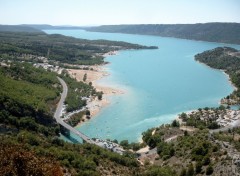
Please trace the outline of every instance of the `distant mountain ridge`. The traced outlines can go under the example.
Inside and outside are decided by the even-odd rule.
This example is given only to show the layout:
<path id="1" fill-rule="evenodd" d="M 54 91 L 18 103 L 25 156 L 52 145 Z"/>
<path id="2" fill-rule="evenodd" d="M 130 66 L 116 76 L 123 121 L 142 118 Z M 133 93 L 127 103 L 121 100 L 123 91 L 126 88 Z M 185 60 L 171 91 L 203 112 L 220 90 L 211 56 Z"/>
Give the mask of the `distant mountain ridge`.
<path id="1" fill-rule="evenodd" d="M 73 26 L 54 26 L 46 24 L 24 24 L 20 25 L 0 25 L 0 32 L 21 32 L 38 33 L 44 33 L 43 30 L 63 30 L 70 29 L 68 30 L 80 29 L 84 29 L 87 27 Z"/>
<path id="2" fill-rule="evenodd" d="M 97 27 L 91 27 L 86 29 L 89 31 L 99 32 L 116 33 L 141 34 L 144 35 L 153 35 L 165 37 L 172 37 L 186 39 L 206 41 L 213 42 L 229 43 L 236 44 L 240 44 L 240 23 L 198 23 L 196 24 L 150 24 L 128 25 L 105 25 Z"/>
<path id="3" fill-rule="evenodd" d="M 47 24 L 23 24 L 20 26 L 27 26 L 35 29 L 42 30 L 52 30 L 57 29 L 55 30 L 59 29 L 57 30 L 61 29 L 59 30 L 70 29 L 68 30 L 73 29 L 85 29 L 85 27 L 77 26 L 65 25 L 55 26 Z"/>
<path id="4" fill-rule="evenodd" d="M 22 32 L 37 33 L 42 33 L 44 32 L 40 30 L 29 26 L 21 25 L 0 25 L 0 32 Z"/>
<path id="5" fill-rule="evenodd" d="M 145 35 L 153 35 L 165 37 L 172 37 L 185 39 L 205 41 L 214 42 L 227 43 L 236 44 L 240 44 L 240 23 L 199 23 L 195 24 L 148 24 L 126 25 L 106 25 L 93 27 L 79 26 L 56 26 L 45 24 L 33 24 L 11 25 L 0 25 L 0 32 L 4 31 L 13 32 L 34 32 L 43 33 L 43 30 L 76 30 L 83 29 L 89 31 L 95 32 L 118 33 L 138 34 Z"/>

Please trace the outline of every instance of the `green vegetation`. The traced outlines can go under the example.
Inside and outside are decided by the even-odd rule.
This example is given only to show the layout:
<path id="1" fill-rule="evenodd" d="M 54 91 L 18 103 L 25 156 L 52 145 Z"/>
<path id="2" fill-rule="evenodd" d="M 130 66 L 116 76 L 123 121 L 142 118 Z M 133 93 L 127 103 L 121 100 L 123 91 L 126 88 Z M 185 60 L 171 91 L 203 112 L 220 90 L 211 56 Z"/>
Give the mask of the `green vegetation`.
<path id="1" fill-rule="evenodd" d="M 230 130 L 223 132 L 215 133 L 213 134 L 214 138 L 220 141 L 222 141 L 226 142 L 230 144 L 234 144 L 233 145 L 240 153 L 240 139 L 239 141 L 240 133 L 240 128 L 238 127 L 239 128 L 234 128 L 231 130 Z"/>
<path id="2" fill-rule="evenodd" d="M 172 173 L 169 173 L 170 175 L 176 173 L 182 176 L 201 174 L 211 174 L 214 172 L 214 168 L 219 164 L 218 161 L 219 157 L 226 157 L 224 152 L 218 144 L 213 142 L 214 141 L 209 140 L 209 134 L 208 130 L 201 130 L 196 128 L 196 131 L 185 132 L 179 129 L 179 127 L 174 127 L 171 125 L 160 126 L 160 127 L 148 130 L 143 133 L 143 139 L 145 143 L 150 144 L 155 144 L 151 147 L 157 147 L 157 151 L 158 157 L 155 159 L 153 167 L 157 168 L 158 165 L 164 165 L 171 168 Z M 167 140 L 172 137 L 175 136 L 177 137 L 171 141 Z M 153 176 L 155 169 L 153 169 Z M 151 169 L 147 171 L 151 172 Z M 161 167 L 157 169 L 162 169 Z"/>
<path id="3" fill-rule="evenodd" d="M 0 78 L 1 82 L 0 97 L 0 123 L 2 123 L 13 126 L 18 129 L 26 129 L 30 131 L 40 132 L 46 135 L 55 134 L 59 133 L 59 128 L 52 117 L 53 112 L 56 104 L 58 100 L 59 90 L 60 92 L 59 85 L 55 76 L 51 73 L 49 73 L 41 69 L 36 69 L 31 66 L 27 64 L 12 63 L 9 67 L 0 67 Z"/>
<path id="4" fill-rule="evenodd" d="M 86 106 L 86 100 L 89 98 L 93 98 L 97 97 L 100 101 L 102 98 L 103 93 L 102 91 L 98 92 L 96 90 L 92 85 L 91 83 L 87 84 L 86 82 L 81 81 L 77 82 L 75 79 L 71 78 L 67 72 L 65 71 L 63 71 L 61 76 L 64 80 L 68 86 L 68 93 L 65 102 L 67 105 L 67 109 L 66 107 L 67 112 L 72 112 L 70 111 L 78 110 L 85 106 Z"/>
<path id="5" fill-rule="evenodd" d="M 78 39 L 57 34 L 48 35 L 44 33 L 16 32 L 0 32 L 0 58 L 3 60 L 21 60 L 34 62 L 38 62 L 40 57 L 45 57 L 50 61 L 54 61 L 56 65 L 59 63 L 91 65 L 104 63 L 102 55 L 110 51 L 118 50 L 131 49 L 151 49 L 152 47 L 143 46 L 124 42 L 120 42 L 101 40 L 90 40 Z"/>
<path id="6" fill-rule="evenodd" d="M 0 149 L 0 158 L 7 158 L 12 157 L 4 153 L 12 149 L 17 146 L 15 145 L 20 145 L 22 149 L 24 155 L 28 155 L 26 151 L 30 151 L 37 158 L 43 158 L 41 162 L 44 162 L 35 169 L 48 164 L 47 161 L 55 162 L 59 164 L 56 167 L 60 165 L 65 171 L 70 173 L 73 175 L 105 175 L 105 172 L 110 173 L 114 171 L 119 174 L 120 173 L 125 173 L 125 175 L 131 175 L 139 170 L 137 161 L 126 156 L 122 156 L 118 154 L 114 153 L 93 145 L 87 144 L 73 144 L 65 142 L 61 140 L 54 136 L 48 136 L 47 138 L 36 133 L 32 133 L 25 131 L 19 131 L 17 135 L 15 134 L 10 134 L 0 135 L 1 142 Z M 31 158 L 26 158 L 24 164 L 28 168 L 26 169 L 29 173 L 29 168 L 32 163 Z M 0 165 L 0 170 L 2 171 L 4 167 L 10 166 L 17 167 L 17 163 L 4 163 L 7 165 Z M 11 173 L 12 171 L 8 169 L 7 173 Z M 4 151 L 5 146 L 9 147 Z M 51 169 L 46 171 L 51 171 Z"/>
<path id="7" fill-rule="evenodd" d="M 121 42 L 97 41 L 92 41 L 76 39 L 59 35 L 47 35 L 43 33 L 30 33 L 0 32 L 0 62 L 1 60 L 0 75 L 1 84 L 0 93 L 0 157 L 5 159 L 0 161 L 0 175 L 15 175 L 20 172 L 23 175 L 92 175 L 135 175 L 140 174 L 141 169 L 138 162 L 134 159 L 132 154 L 127 153 L 123 156 L 89 144 L 73 144 L 65 142 L 59 139 L 59 133 L 63 130 L 52 117 L 59 99 L 62 88 L 57 78 L 57 74 L 40 68 L 36 68 L 31 65 L 35 63 L 47 62 L 55 66 L 59 62 L 73 64 L 96 64 L 103 63 L 103 58 L 101 55 L 109 51 L 121 49 L 143 49 L 148 47 Z M 91 84 L 87 84 L 83 82 L 78 82 L 63 71 L 61 78 L 64 79 L 68 86 L 68 93 L 66 101 L 67 105 L 67 111 L 72 111 L 78 109 L 86 105 L 86 100 L 91 97 L 96 97 L 101 100 L 103 92 L 97 92 Z M 85 113 L 88 117 L 91 112 L 85 111 L 74 115 L 68 123 L 74 126 L 79 122 Z M 21 63 L 18 61 L 25 61 Z"/>
<path id="8" fill-rule="evenodd" d="M 159 133 L 159 135 L 155 134 L 157 135 L 152 135 L 154 129 L 148 129 L 147 131 L 142 133 L 143 138 L 142 136 L 142 138 L 145 143 L 151 148 L 153 148 L 157 146 L 157 143 L 161 141 L 161 136 L 159 136 L 163 133 Z"/>
<path id="9" fill-rule="evenodd" d="M 33 84 L 37 84 L 38 85 L 43 86 L 52 90 L 56 88 L 57 88 L 59 93 L 60 93 L 61 90 L 60 85 L 55 73 L 45 71 L 44 69 L 38 68 L 33 67 L 31 64 L 27 63 L 12 62 L 14 63 L 10 63 L 9 66 L 1 67 L 0 69 L 0 73 L 5 76 L 8 77 L 9 77 L 15 80 L 21 80 L 29 82 Z"/>
<path id="10" fill-rule="evenodd" d="M 124 33 L 135 34 L 150 35 L 154 35 L 166 37 L 173 37 L 187 39 L 200 40 L 214 42 L 231 43 L 240 44 L 240 23 L 206 23 L 202 24 L 157 24 L 135 25 L 107 25 L 96 27 L 87 28 L 88 31 L 106 32 L 111 33 Z"/>
<path id="11" fill-rule="evenodd" d="M 240 52 L 237 50 L 232 48 L 226 47 L 219 47 L 212 50 L 206 51 L 202 53 L 196 55 L 195 58 L 196 60 L 206 64 L 211 67 L 213 68 L 220 69 L 224 70 L 230 77 L 230 78 L 233 83 L 233 84 L 239 89 L 234 91 L 231 95 L 226 97 L 222 102 L 222 103 L 231 104 L 239 104 L 240 102 Z"/>
<path id="12" fill-rule="evenodd" d="M 38 109 L 38 112 L 44 111 L 48 112 L 48 115 L 52 114 L 55 109 L 58 99 L 57 99 L 60 94 L 61 90 L 61 86 L 58 81 L 55 73 L 47 72 L 43 69 L 35 68 L 30 64 L 26 63 L 19 63 L 15 62 L 11 64 L 10 63 L 10 67 L 4 67 L 0 68 L 0 77 L 2 78 L 3 86 L 0 91 L 2 100 L 7 101 L 7 98 L 3 99 L 6 96 L 10 96 L 14 97 L 15 101 L 20 102 L 18 103 L 24 102 L 28 105 L 34 105 L 33 109 Z M 68 86 L 68 94 L 66 99 L 67 107 L 67 111 L 73 111 L 81 108 L 86 105 L 86 99 L 83 99 L 83 97 L 87 98 L 93 96 L 101 98 L 103 92 L 97 92 L 93 86 L 85 83 L 76 81 L 67 74 L 63 73 L 64 74 L 60 76 L 64 79 Z M 11 90 L 11 93 L 7 92 Z M 26 82 L 21 82 L 24 80 Z M 14 86 L 17 84 L 19 86 Z M 31 97 L 34 95 L 34 98 Z"/>
<path id="13" fill-rule="evenodd" d="M 217 123 L 216 121 L 219 117 L 227 114 L 227 110 L 222 104 L 220 107 L 216 108 L 207 108 L 207 107 L 203 109 L 200 108 L 197 110 L 188 114 L 184 113 L 180 114 L 179 117 L 185 125 L 201 129 L 217 129 L 220 127 Z"/>
<path id="14" fill-rule="evenodd" d="M 211 175 L 213 172 L 213 167 L 212 166 L 208 166 L 206 170 L 206 175 Z"/>
<path id="15" fill-rule="evenodd" d="M 84 82 L 86 82 L 87 78 L 87 74 L 85 72 L 83 79 Z"/>
<path id="16" fill-rule="evenodd" d="M 71 144 L 59 139 L 59 135 L 60 129 L 55 120 L 52 116 L 56 105 L 59 99 L 59 95 L 61 87 L 56 77 L 55 73 L 48 72 L 42 69 L 32 67 L 29 63 L 11 63 L 11 65 L 4 67 L 0 67 L 0 77 L 1 81 L 0 96 L 0 155 L 1 159 L 0 164 L 0 175 L 16 175 L 16 173 L 24 175 L 62 175 L 68 173 L 75 175 L 109 175 L 114 174 L 132 175 L 139 172 L 139 166 L 138 162 L 127 155 L 123 156 L 106 150 L 94 145 L 86 144 Z M 70 83 L 75 84 L 72 79 L 62 76 L 67 80 L 71 80 Z"/>
<path id="17" fill-rule="evenodd" d="M 131 149 L 135 151 L 147 145 L 156 151 L 156 157 L 152 166 L 148 160 L 142 168 L 132 152 L 127 152 L 122 156 L 90 144 L 72 144 L 59 139 L 60 127 L 52 116 L 55 110 L 62 88 L 55 74 L 40 68 L 35 68 L 29 63 L 12 62 L 21 60 L 34 62 L 40 58 L 35 56 L 44 56 L 52 59 L 53 63 L 57 61 L 68 63 L 77 63 L 94 64 L 102 62 L 102 57 L 97 54 L 101 49 L 101 54 L 113 49 L 108 41 L 86 41 L 58 35 L 47 35 L 43 33 L 12 33 L 8 32 L 4 34 L 0 32 L 0 57 L 6 64 L 0 67 L 0 78 L 1 82 L 0 93 L 0 175 L 78 175 L 121 175 L 164 176 L 179 175 L 183 176 L 198 175 L 209 175 L 217 173 L 224 175 L 226 168 L 231 168 L 233 162 L 230 157 L 234 147 L 240 151 L 239 137 L 240 133 L 239 128 L 213 134 L 209 133 L 209 129 L 220 128 L 214 120 L 220 115 L 224 115 L 226 108 L 222 106 L 218 108 L 208 108 L 200 109 L 194 113 L 188 114 L 183 113 L 179 116 L 185 125 L 195 127 L 187 131 L 181 130 L 179 122 L 175 120 L 170 124 L 150 129 L 143 133 L 143 143 L 129 143 L 126 139 L 119 143 L 126 149 Z M 217 49 L 197 55 L 196 59 L 208 64 L 214 68 L 225 69 L 235 84 L 239 87 L 239 52 L 230 48 L 217 48 Z M 85 105 L 87 98 L 94 97 L 102 98 L 102 92 L 98 92 L 89 84 L 82 82 L 77 82 L 63 71 L 61 76 L 68 85 L 67 112 L 79 109 Z M 74 115 L 68 123 L 74 126 L 81 120 L 83 115 L 91 115 L 89 110 Z M 226 99 L 238 100 L 240 92 L 236 91 Z M 123 43 L 115 42 L 123 48 L 130 45 Z M 11 62 L 5 62 L 10 58 Z M 74 53 L 75 57 L 69 56 Z"/>
<path id="18" fill-rule="evenodd" d="M 78 82 L 72 78 L 66 73 L 62 73 L 61 77 L 63 78 L 66 83 L 68 87 L 68 93 L 65 102 L 67 105 L 67 109 L 66 107 L 67 112 L 69 112 L 80 109 L 81 108 L 86 105 L 86 98 L 90 98 L 90 96 L 95 96 L 93 97 L 99 96 L 97 95 L 101 93 L 99 92 L 97 92 L 95 88 L 91 85 L 83 82 L 82 81 Z"/>
<path id="19" fill-rule="evenodd" d="M 119 144 L 125 149 L 127 150 L 132 149 L 134 151 L 136 151 L 140 149 L 141 148 L 145 147 L 145 144 L 141 143 L 134 142 L 130 143 L 129 144 L 128 140 L 122 140 Z M 116 140 L 112 142 L 118 143 L 118 141 Z"/>
<path id="20" fill-rule="evenodd" d="M 86 111 L 82 111 L 73 115 L 67 120 L 65 122 L 74 127 L 80 122 L 81 122 L 81 121 L 83 117 L 83 116 L 87 114 Z M 88 115 L 87 117 L 89 117 Z"/>
<path id="21" fill-rule="evenodd" d="M 225 116 L 231 111 L 222 105 L 217 108 L 199 108 L 199 109 L 187 114 L 183 113 L 179 115 L 179 123 L 176 119 L 170 124 L 166 124 L 159 127 L 150 129 L 142 133 L 143 137 L 142 138 L 144 143 L 149 146 L 151 150 L 142 154 L 142 162 L 149 165 L 153 163 L 152 167 L 158 168 L 160 166 L 170 167 L 175 173 L 175 175 L 186 176 L 193 175 L 225 175 L 228 173 L 232 175 L 240 171 L 230 169 L 233 168 L 238 164 L 238 159 L 235 158 L 240 154 L 240 146 L 239 142 L 240 132 L 240 128 L 235 128 L 224 131 L 216 132 L 219 130 L 211 130 L 219 127 L 216 121 L 217 118 Z"/>
<path id="22" fill-rule="evenodd" d="M 15 175 L 13 176 L 22 175 L 26 176 L 30 175 L 34 175 L 57 176 L 63 176 L 63 172 L 58 162 L 52 158 L 51 157 L 47 157 L 37 156 L 34 152 L 30 152 L 25 148 L 21 145 L 14 144 L 10 145 L 9 143 L 5 141 L 1 141 L 0 146 L 0 154 L 1 158 L 0 163 L 0 175 L 4 176 L 7 175 Z"/>
<path id="23" fill-rule="evenodd" d="M 40 30 L 35 28 L 29 27 L 31 26 L 17 25 L 0 25 L 0 32 L 19 32 L 34 33 L 44 33 Z"/>

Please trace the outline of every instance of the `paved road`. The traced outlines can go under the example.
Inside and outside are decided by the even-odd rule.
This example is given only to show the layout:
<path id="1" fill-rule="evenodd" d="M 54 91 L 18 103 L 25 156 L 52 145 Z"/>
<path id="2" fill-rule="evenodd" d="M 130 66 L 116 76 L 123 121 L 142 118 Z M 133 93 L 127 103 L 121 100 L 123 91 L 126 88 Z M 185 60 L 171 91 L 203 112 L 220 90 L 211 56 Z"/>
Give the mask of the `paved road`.
<path id="1" fill-rule="evenodd" d="M 82 133 L 66 123 L 61 118 L 62 111 L 64 102 L 66 98 L 68 90 L 68 88 L 64 80 L 59 77 L 57 77 L 61 84 L 63 88 L 63 91 L 61 95 L 61 98 L 57 106 L 57 108 L 54 114 L 54 117 L 58 123 L 73 133 L 74 133 L 83 139 L 85 142 L 97 145 L 97 143 Z"/>
<path id="2" fill-rule="evenodd" d="M 60 118 L 62 114 L 63 105 L 66 98 L 68 92 L 68 88 L 65 82 L 65 81 L 58 77 L 57 77 L 61 84 L 63 88 L 63 93 L 62 91 L 60 102 L 59 100 L 57 108 L 54 114 L 54 118 L 58 121 L 57 122 L 62 119 Z"/>

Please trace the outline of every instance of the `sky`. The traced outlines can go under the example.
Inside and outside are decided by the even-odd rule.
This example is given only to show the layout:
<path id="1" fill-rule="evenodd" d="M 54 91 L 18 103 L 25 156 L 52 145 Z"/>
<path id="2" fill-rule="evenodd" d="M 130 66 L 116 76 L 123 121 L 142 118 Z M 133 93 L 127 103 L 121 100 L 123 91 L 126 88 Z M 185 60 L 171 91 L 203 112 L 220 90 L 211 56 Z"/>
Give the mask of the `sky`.
<path id="1" fill-rule="evenodd" d="M 218 22 L 236 22 L 240 23 L 240 0 L 0 0 L 0 24 L 41 24 L 85 26 L 111 24 L 178 24 L 195 23 Z"/>

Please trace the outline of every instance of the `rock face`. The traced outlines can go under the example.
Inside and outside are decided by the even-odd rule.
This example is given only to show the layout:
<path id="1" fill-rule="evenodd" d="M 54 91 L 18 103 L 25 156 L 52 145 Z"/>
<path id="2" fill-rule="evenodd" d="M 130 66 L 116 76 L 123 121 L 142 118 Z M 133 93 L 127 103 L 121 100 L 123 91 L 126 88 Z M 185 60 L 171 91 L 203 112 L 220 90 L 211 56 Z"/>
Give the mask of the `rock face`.
<path id="1" fill-rule="evenodd" d="M 227 142 L 224 142 L 217 140 L 216 139 L 215 143 L 222 147 L 227 153 L 227 156 L 223 158 L 220 158 L 220 160 L 224 161 L 224 168 L 221 162 L 218 162 L 216 165 L 214 174 L 218 176 L 226 175 L 230 175 L 239 176 L 240 174 L 240 152 L 237 151 L 231 144 Z"/>

